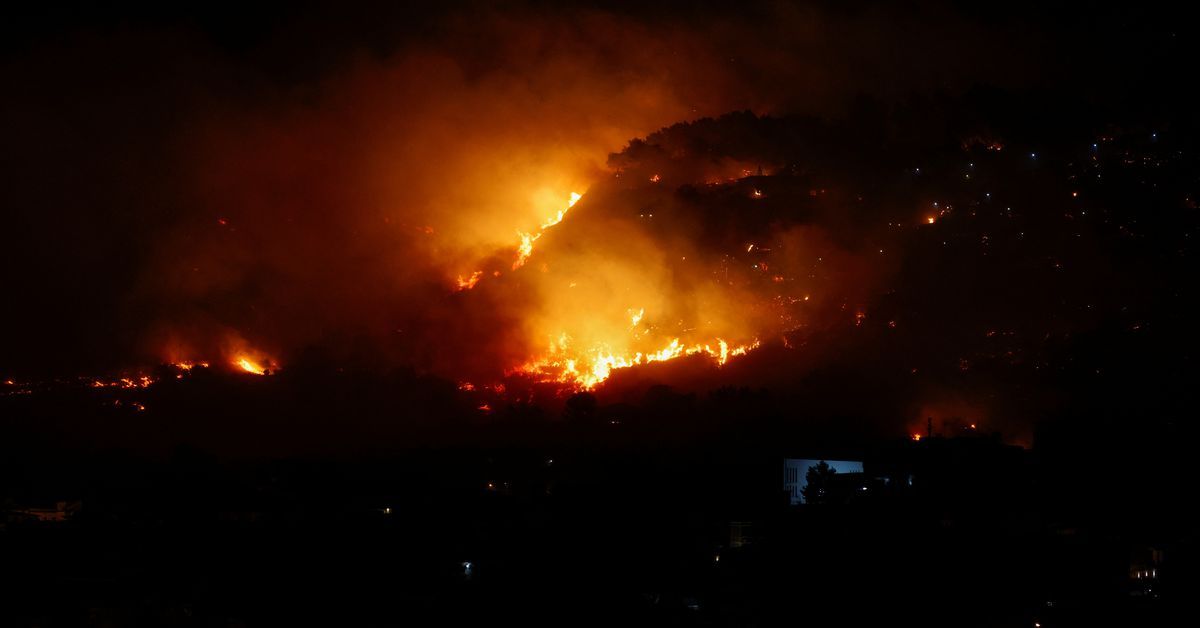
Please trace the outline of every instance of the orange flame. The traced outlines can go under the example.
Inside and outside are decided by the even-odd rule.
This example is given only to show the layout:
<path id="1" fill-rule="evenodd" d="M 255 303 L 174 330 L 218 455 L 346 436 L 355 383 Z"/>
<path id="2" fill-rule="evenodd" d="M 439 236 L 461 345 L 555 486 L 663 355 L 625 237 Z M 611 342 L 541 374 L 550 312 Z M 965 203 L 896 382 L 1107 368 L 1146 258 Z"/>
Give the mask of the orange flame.
<path id="1" fill-rule="evenodd" d="M 725 340 L 718 338 L 713 343 L 685 345 L 676 337 L 658 351 L 618 354 L 605 347 L 595 347 L 588 351 L 577 353 L 571 350 L 569 337 L 564 334 L 556 341 L 551 342 L 547 356 L 522 365 L 516 371 L 542 382 L 557 382 L 577 389 L 590 390 L 609 378 L 613 371 L 656 362 L 663 362 L 686 356 L 703 355 L 710 357 L 718 365 L 724 365 L 731 357 L 744 355 L 749 351 L 759 346 L 759 341 L 731 348 Z"/>
<path id="2" fill-rule="evenodd" d="M 473 288 L 478 282 L 483 275 L 483 271 L 476 270 L 469 277 L 465 278 L 461 275 L 458 276 L 457 281 L 457 290 L 468 290 Z"/>
<path id="3" fill-rule="evenodd" d="M 246 372 L 258 375 L 265 375 L 270 365 L 265 365 L 249 357 L 241 356 L 235 359 L 234 365 Z"/>
<path id="4" fill-rule="evenodd" d="M 536 233 L 529 233 L 518 231 L 520 242 L 517 249 L 517 257 L 512 266 L 513 271 L 520 268 L 532 253 L 533 243 L 540 238 L 544 230 L 561 223 L 567 212 L 571 208 L 581 199 L 582 195 L 571 191 L 566 207 L 559 209 L 555 215 L 542 224 Z"/>
<path id="5" fill-rule="evenodd" d="M 204 361 L 196 362 L 185 361 L 183 362 L 178 362 L 171 364 L 176 368 L 183 371 L 190 371 L 197 367 L 204 368 L 209 368 L 209 363 Z"/>

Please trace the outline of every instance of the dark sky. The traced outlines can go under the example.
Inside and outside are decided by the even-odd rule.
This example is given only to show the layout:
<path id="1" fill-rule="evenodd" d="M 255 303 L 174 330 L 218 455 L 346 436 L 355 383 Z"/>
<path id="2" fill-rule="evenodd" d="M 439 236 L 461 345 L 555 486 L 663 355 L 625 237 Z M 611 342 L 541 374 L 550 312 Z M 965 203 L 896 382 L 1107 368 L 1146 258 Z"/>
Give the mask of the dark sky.
<path id="1" fill-rule="evenodd" d="M 855 371 L 908 406 L 943 405 L 960 414 L 1051 408 L 1078 383 L 1038 379 L 1028 365 L 1113 361 L 1100 346 L 1121 346 L 1119 363 L 1162 359 L 1163 352 L 1106 333 L 1157 317 L 1174 334 L 1182 282 L 1194 261 L 1179 239 L 1189 232 L 1196 172 L 1189 20 L 1147 4 L 1115 9 L 1021 3 L 728 3 L 506 4 L 270 3 L 247 7 L 206 2 L 148 6 L 34 8 L 4 20 L 0 62 L 7 87 L 2 105 L 0 272 L 9 297 L 0 315 L 0 372 L 15 374 L 75 373 L 226 354 L 248 345 L 282 363 L 316 345 L 344 361 L 410 366 L 448 378 L 491 377 L 539 352 L 560 318 L 578 336 L 595 327 L 585 313 L 649 304 L 663 339 L 696 321 L 720 333 L 810 345 L 799 359 L 770 348 L 702 385 L 767 383 L 788 391 L 812 389 L 811 378 Z M 1162 169 L 1120 176 L 1087 200 L 1103 220 L 1084 229 L 1062 224 L 1057 197 L 1083 185 L 1090 143 L 1111 136 L 1101 158 L 1108 173 L 1133 159 L 1162 161 Z M 535 228 L 569 190 L 590 191 L 521 271 L 510 271 L 514 233 Z M 779 177 L 761 215 L 742 210 L 745 183 L 708 191 L 704 184 L 745 167 Z M 940 197 L 959 206 L 935 234 L 910 230 Z M 771 286 L 713 279 L 740 263 L 785 278 Z M 485 268 L 504 275 L 465 294 L 448 289 L 457 277 Z M 1002 196 L 1021 207 L 1021 229 L 1001 219 L 980 194 Z M 982 147 L 991 140 L 1043 155 L 1044 169 Z M 781 313 L 777 301 L 818 290 L 820 310 Z M 567 268 L 594 282 L 588 297 L 563 296 L 555 281 L 572 281 Z M 650 135 L 672 124 L 744 110 L 755 115 Z M 749 242 L 775 242 L 771 259 L 734 258 Z M 1046 281 L 1057 256 L 1071 259 L 1070 280 Z M 977 160 L 988 185 L 958 181 Z M 661 172 L 665 185 L 644 189 L 627 182 Z M 827 266 L 819 276 L 804 273 L 814 254 Z M 895 373 L 934 372 L 913 386 Z M 909 169 L 924 166 L 928 179 L 907 180 Z M 990 364 L 1006 354 L 1019 373 Z M 1120 240 L 1121 228 L 1139 234 L 1135 245 Z M 852 317 L 865 311 L 868 333 Z M 653 149 L 627 145 L 642 136 Z"/>

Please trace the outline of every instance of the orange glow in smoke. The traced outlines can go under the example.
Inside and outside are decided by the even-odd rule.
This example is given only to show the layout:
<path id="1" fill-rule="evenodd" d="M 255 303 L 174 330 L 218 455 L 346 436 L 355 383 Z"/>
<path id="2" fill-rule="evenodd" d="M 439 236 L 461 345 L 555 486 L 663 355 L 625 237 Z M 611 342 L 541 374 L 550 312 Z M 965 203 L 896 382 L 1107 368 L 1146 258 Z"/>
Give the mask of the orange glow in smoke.
<path id="1" fill-rule="evenodd" d="M 556 382 L 576 389 L 591 390 L 609 378 L 614 370 L 670 360 L 688 356 L 701 355 L 711 358 L 716 365 L 724 365 L 730 358 L 744 355 L 761 344 L 757 340 L 744 344 L 732 347 L 722 338 L 703 344 L 684 345 L 679 338 L 675 338 L 657 350 L 644 352 L 614 352 L 609 347 L 598 346 L 582 351 L 575 351 L 569 336 L 563 334 L 559 339 L 552 341 L 545 356 L 522 365 L 514 371 L 542 382 Z M 632 317 L 635 322 L 640 321 L 642 310 Z"/>
<path id="2" fill-rule="evenodd" d="M 235 362 L 236 366 L 246 372 L 258 375 L 265 375 L 268 367 L 264 366 L 248 357 L 238 357 Z"/>
<path id="3" fill-rule="evenodd" d="M 457 281 L 457 290 L 468 290 L 473 288 L 478 282 L 483 275 L 483 271 L 474 271 L 470 276 L 465 278 L 461 275 L 458 276 Z"/>
<path id="4" fill-rule="evenodd" d="M 513 271 L 520 268 L 532 253 L 533 243 L 540 238 L 545 230 L 561 222 L 569 209 L 573 207 L 583 196 L 578 193 L 571 191 L 566 207 L 559 209 L 555 215 L 542 224 L 536 233 L 529 233 L 518 231 L 519 243 L 517 249 L 517 257 L 512 266 Z"/>

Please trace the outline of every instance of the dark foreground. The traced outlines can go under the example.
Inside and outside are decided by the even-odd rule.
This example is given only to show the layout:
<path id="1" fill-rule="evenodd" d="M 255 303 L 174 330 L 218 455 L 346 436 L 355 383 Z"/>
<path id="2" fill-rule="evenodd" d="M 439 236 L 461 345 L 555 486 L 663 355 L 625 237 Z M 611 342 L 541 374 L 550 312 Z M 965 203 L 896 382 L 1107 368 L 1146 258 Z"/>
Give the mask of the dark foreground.
<path id="1" fill-rule="evenodd" d="M 794 622 L 827 625 L 1030 626 L 1183 625 L 1192 614 L 1196 577 L 1194 528 L 1166 498 L 1183 479 L 1132 475 L 1117 468 L 1079 472 L 983 437 L 878 444 L 864 453 L 866 473 L 832 487 L 823 504 L 789 506 L 781 484 L 782 457 L 764 450 L 729 453 L 720 449 L 412 452 L 356 463 L 325 461 L 228 462 L 185 447 L 155 463 L 116 454 L 69 466 L 51 486 L 26 464 L 5 468 L 5 522 L 0 530 L 4 626 L 522 625 L 652 625 L 763 626 Z"/>

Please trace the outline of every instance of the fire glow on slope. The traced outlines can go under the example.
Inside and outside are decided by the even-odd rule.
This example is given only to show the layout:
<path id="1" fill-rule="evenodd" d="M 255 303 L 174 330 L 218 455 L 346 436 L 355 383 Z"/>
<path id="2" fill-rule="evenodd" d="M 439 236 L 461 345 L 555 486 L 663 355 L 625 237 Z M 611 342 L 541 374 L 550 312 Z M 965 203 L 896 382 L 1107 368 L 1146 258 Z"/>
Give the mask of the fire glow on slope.
<path id="1" fill-rule="evenodd" d="M 242 357 L 237 359 L 236 364 L 240 369 L 246 372 L 258 375 L 265 375 L 268 368 L 247 357 Z"/>
<path id="2" fill-rule="evenodd" d="M 558 210 L 556 216 L 551 218 L 541 225 L 539 230 L 535 233 L 518 232 L 520 243 L 517 250 L 517 258 L 513 264 L 512 269 L 515 270 L 521 267 L 532 253 L 533 242 L 540 238 L 544 230 L 561 222 L 569 209 L 575 205 L 582 196 L 580 193 L 572 192 L 570 196 L 566 207 Z"/>
<path id="3" fill-rule="evenodd" d="M 562 384 L 571 389 L 591 390 L 609 378 L 614 370 L 667 361 L 683 357 L 699 355 L 707 356 L 718 366 L 759 346 L 758 340 L 732 346 L 723 338 L 715 338 L 708 342 L 688 344 L 675 337 L 667 341 L 647 339 L 651 331 L 641 324 L 645 316 L 645 307 L 628 311 L 630 325 L 624 338 L 613 338 L 611 342 L 599 342 L 588 348 L 578 349 L 570 335 L 563 333 L 551 340 L 544 355 L 529 361 L 510 372 L 528 377 L 538 382 Z M 640 352 L 632 347 L 650 345 Z M 615 349 L 614 344 L 624 347 Z"/>
<path id="4" fill-rule="evenodd" d="M 581 193 L 571 192 L 566 206 L 558 209 L 556 215 L 541 224 L 539 230 L 533 233 L 517 231 L 519 241 L 516 250 L 517 255 L 511 267 L 512 270 L 516 270 L 524 265 L 527 259 L 532 253 L 534 242 L 539 239 L 545 230 L 560 223 L 568 212 L 582 197 Z M 469 276 L 459 275 L 455 282 L 455 290 L 460 291 L 473 289 L 483 275 L 483 271 L 477 270 L 472 272 Z"/>
<path id="5" fill-rule="evenodd" d="M 274 359 L 262 352 L 246 346 L 231 354 L 229 358 L 231 365 L 237 370 L 256 375 L 270 375 L 278 369 L 278 365 Z"/>
<path id="6" fill-rule="evenodd" d="M 759 346 L 759 340 L 732 347 L 723 339 L 716 339 L 713 343 L 685 345 L 677 338 L 672 339 L 666 346 L 656 351 L 627 353 L 614 353 L 609 347 L 599 346 L 584 351 L 576 352 L 571 345 L 570 338 L 564 334 L 559 341 L 551 343 L 546 356 L 527 363 L 515 370 L 540 382 L 556 382 L 572 388 L 590 390 L 609 378 L 614 370 L 659 362 L 663 362 L 686 356 L 703 355 L 708 356 L 718 365 L 723 365 L 732 357 L 740 356 Z"/>
<path id="7" fill-rule="evenodd" d="M 623 319 L 611 308 L 590 300 L 603 293 L 570 290 L 578 284 L 571 280 L 566 291 L 551 289 L 554 296 L 545 303 L 555 303 L 544 318 L 532 325 L 549 340 L 544 351 L 537 352 L 522 364 L 506 371 L 509 376 L 525 377 L 537 382 L 558 384 L 569 390 L 591 390 L 610 378 L 612 371 L 702 354 L 719 366 L 759 345 L 757 338 L 734 343 L 726 338 L 742 336 L 729 327 L 713 327 L 697 336 L 694 327 L 665 329 L 647 321 L 645 306 L 625 310 Z M 520 233 L 521 241 L 513 270 L 522 268 L 532 251 L 532 245 L 547 229 L 562 222 L 568 211 L 582 196 L 573 192 L 566 206 L 542 225 L 536 234 Z M 598 264 L 627 280 L 632 278 L 616 269 L 627 263 L 611 257 L 597 259 Z M 638 285 L 652 285 L 642 273 L 645 267 L 638 261 L 633 268 Z M 653 299 L 666 298 L 649 287 Z M 672 317 L 659 307 L 658 318 Z M 609 297 L 598 297 L 606 302 Z"/>

